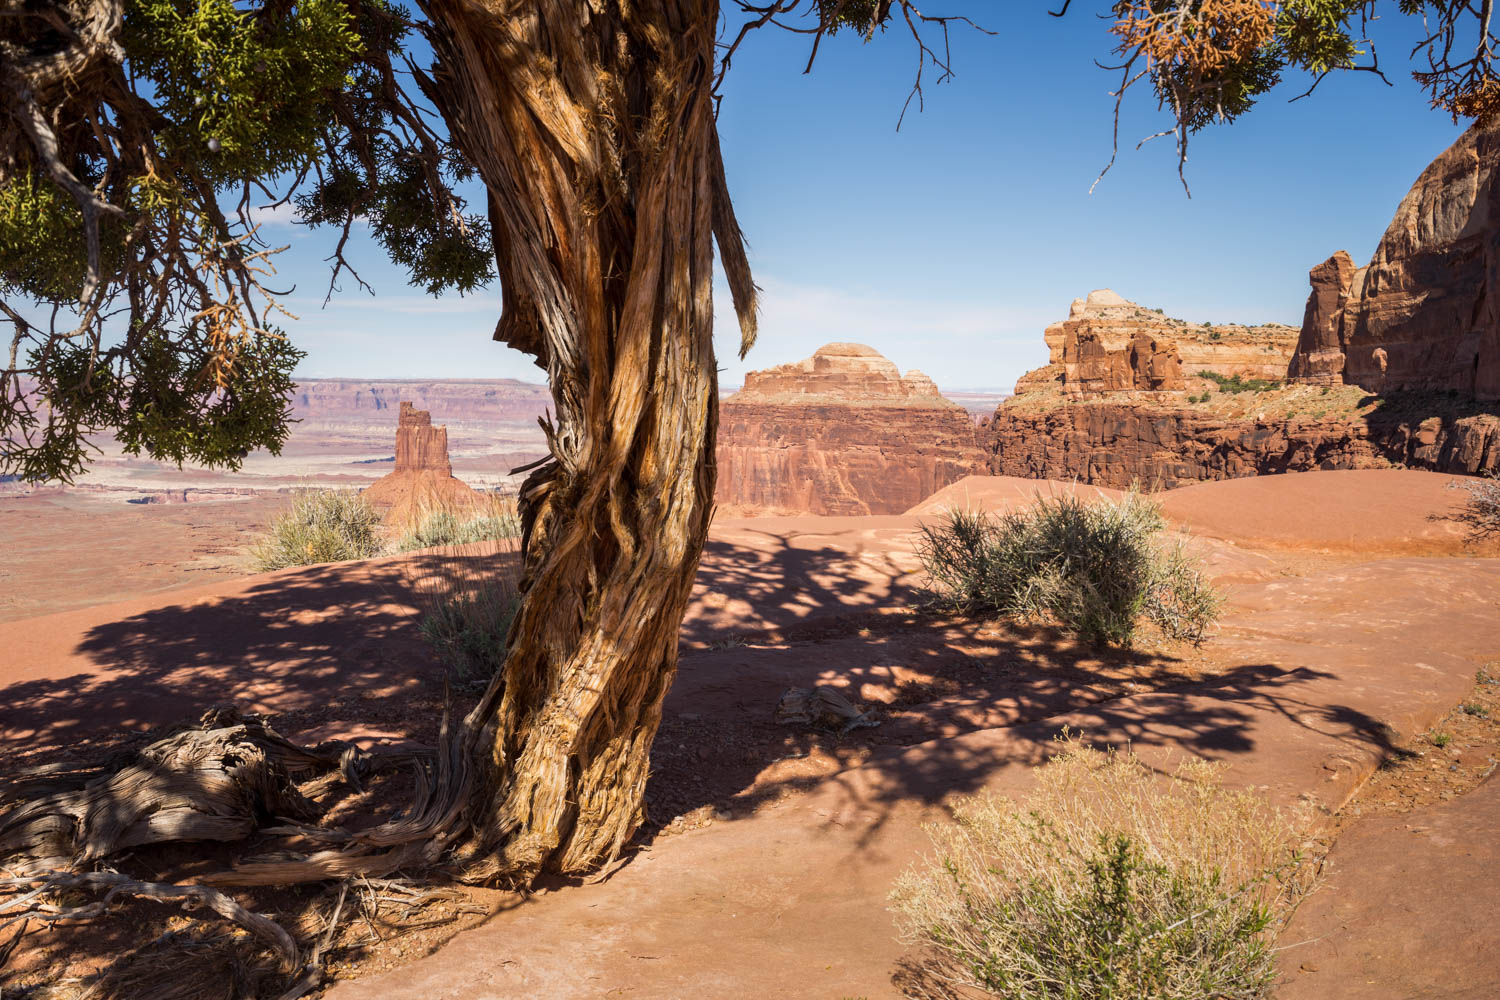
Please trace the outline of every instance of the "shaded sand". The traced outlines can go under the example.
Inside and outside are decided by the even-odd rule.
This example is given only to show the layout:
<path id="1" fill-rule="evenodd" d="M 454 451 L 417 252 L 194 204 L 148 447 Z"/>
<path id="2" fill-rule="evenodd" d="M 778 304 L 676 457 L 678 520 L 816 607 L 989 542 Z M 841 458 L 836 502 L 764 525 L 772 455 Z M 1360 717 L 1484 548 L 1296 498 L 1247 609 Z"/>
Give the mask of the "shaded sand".
<path id="1" fill-rule="evenodd" d="M 1325 809 L 1338 806 L 1375 764 L 1382 749 L 1382 723 L 1396 714 L 1405 725 L 1428 725 L 1468 689 L 1476 662 L 1500 647 L 1500 621 L 1491 595 L 1500 581 L 1500 565 L 1490 562 L 1405 560 L 1371 568 L 1373 577 L 1399 592 L 1426 583 L 1402 622 L 1374 628 L 1330 658 L 1321 637 L 1324 617 L 1368 618 L 1367 593 L 1322 598 L 1300 627 L 1254 644 L 1255 655 L 1220 680 L 1130 698 L 1020 726 L 989 729 L 882 753 L 863 766 L 834 775 L 777 807 L 653 844 L 605 882 L 540 895 L 459 936 L 435 954 L 394 972 L 335 986 L 328 995 L 336 1000 L 632 996 L 896 997 L 892 976 L 904 954 L 884 903 L 892 879 L 925 848 L 920 822 L 941 816 L 940 805 L 951 794 L 1024 789 L 1029 770 L 1064 723 L 1108 743 L 1130 741 L 1145 758 L 1165 764 L 1184 750 L 1232 762 L 1232 781 L 1265 788 L 1281 805 L 1302 799 Z M 1236 615 L 1235 628 L 1255 631 L 1256 614 Z M 1447 575 L 1441 588 L 1430 586 L 1438 566 Z M 1430 649 L 1439 636 L 1447 636 L 1442 654 Z"/>

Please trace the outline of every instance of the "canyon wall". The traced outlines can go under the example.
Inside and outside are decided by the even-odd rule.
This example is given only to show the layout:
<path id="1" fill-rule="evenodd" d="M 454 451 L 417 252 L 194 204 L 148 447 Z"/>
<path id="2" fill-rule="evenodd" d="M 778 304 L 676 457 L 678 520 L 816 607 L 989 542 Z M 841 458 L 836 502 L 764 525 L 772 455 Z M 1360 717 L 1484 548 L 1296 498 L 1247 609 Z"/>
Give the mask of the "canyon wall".
<path id="1" fill-rule="evenodd" d="M 1393 412 L 1346 419 L 1228 419 L 1190 409 L 1129 404 L 1089 403 L 1031 412 L 1002 405 L 980 429 L 992 475 L 1069 480 L 1116 488 L 1168 489 L 1193 482 L 1282 472 L 1403 466 L 1455 473 L 1500 471 L 1500 416 L 1486 413 L 1427 416 Z"/>
<path id="2" fill-rule="evenodd" d="M 388 429 L 390 417 L 396 414 L 402 401 L 408 401 L 417 409 L 441 413 L 448 423 L 478 422 L 511 422 L 532 424 L 552 402 L 546 386 L 509 379 L 389 380 L 301 379 L 290 401 L 294 417 L 308 423 L 377 422 Z"/>
<path id="3" fill-rule="evenodd" d="M 1500 220 L 1500 125 L 1473 127 L 1425 169 L 1400 204 L 1368 265 L 1358 269 L 1343 250 L 1311 271 L 1312 288 L 1290 377 L 1315 384 L 1349 384 L 1384 393 L 1402 390 L 1454 390 L 1486 400 L 1500 397 Z"/>
<path id="4" fill-rule="evenodd" d="M 984 468 L 983 454 L 976 445 L 974 423 L 963 408 L 941 396 L 931 379 L 916 370 L 904 374 L 869 346 L 837 343 L 824 346 L 807 360 L 747 374 L 743 390 L 723 400 L 717 452 L 719 516 L 751 516 L 781 514 L 848 515 L 900 513 L 946 485 Z"/>

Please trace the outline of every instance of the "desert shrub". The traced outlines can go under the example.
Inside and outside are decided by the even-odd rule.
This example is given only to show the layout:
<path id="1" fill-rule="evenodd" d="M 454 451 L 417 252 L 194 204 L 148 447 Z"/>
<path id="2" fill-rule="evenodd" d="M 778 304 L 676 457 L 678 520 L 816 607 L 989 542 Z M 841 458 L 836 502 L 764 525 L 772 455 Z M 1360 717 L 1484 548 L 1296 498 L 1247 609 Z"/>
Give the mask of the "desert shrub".
<path id="1" fill-rule="evenodd" d="M 938 524 L 923 524 L 918 547 L 937 605 L 959 613 L 995 613 L 1020 620 L 1055 622 L 1091 642 L 1130 645 L 1141 620 L 1150 621 L 1169 637 L 1199 642 L 1218 615 L 1220 600 L 1181 547 L 1164 547 L 1157 538 L 1165 526 L 1157 506 L 1134 491 L 1120 501 L 1085 501 L 1073 496 L 1038 497 L 1031 507 L 993 518 L 981 512 L 952 510 Z"/>
<path id="2" fill-rule="evenodd" d="M 478 542 L 507 540 L 519 537 L 521 526 L 514 496 L 489 492 L 480 504 L 457 508 L 441 505 L 424 506 L 414 512 L 402 526 L 402 531 L 391 544 L 395 552 L 405 552 L 427 548 L 461 545 Z"/>
<path id="3" fill-rule="evenodd" d="M 404 549 L 422 548 L 428 551 L 403 561 L 403 572 L 421 610 L 420 633 L 445 664 L 459 689 L 483 688 L 506 655 L 508 631 L 519 608 L 519 524 L 512 499 L 495 497 L 484 512 L 463 519 L 439 512 L 424 517 L 421 526 L 397 544 Z M 500 544 L 474 549 L 469 543 L 494 541 Z"/>
<path id="4" fill-rule="evenodd" d="M 958 803 L 953 822 L 928 828 L 937 853 L 901 876 L 891 896 L 904 939 L 921 950 L 903 985 L 908 997 L 951 998 L 959 987 L 1013 1000 L 1254 1000 L 1271 997 L 1276 978 L 1273 939 L 1311 875 L 1299 852 L 1299 826 L 1252 794 L 1223 788 L 1221 766 L 1194 759 L 1164 777 L 1129 753 L 1101 752 L 1067 740 L 1060 754 L 1038 769 L 1036 787 L 1023 803 L 988 795 Z"/>
<path id="5" fill-rule="evenodd" d="M 252 548 L 252 555 L 261 571 L 266 571 L 296 566 L 374 557 L 382 551 L 382 543 L 378 534 L 380 519 L 378 512 L 355 492 L 346 490 L 303 490 L 295 494 L 290 509 L 274 517 L 269 532 Z"/>
<path id="6" fill-rule="evenodd" d="M 1493 473 L 1481 478 L 1466 479 L 1452 483 L 1450 488 L 1459 489 L 1467 493 L 1458 510 L 1445 518 L 1464 524 L 1468 531 L 1468 541 L 1475 542 L 1500 534 L 1500 478 Z"/>
<path id="7" fill-rule="evenodd" d="M 1245 378 L 1239 375 L 1227 376 L 1220 373 L 1209 371 L 1201 371 L 1198 376 L 1214 381 L 1222 392 L 1229 393 L 1258 392 L 1267 392 L 1280 388 L 1281 383 L 1269 380 L 1256 378 Z"/>
<path id="8" fill-rule="evenodd" d="M 414 529 L 401 536 L 395 544 L 395 551 L 402 552 L 435 547 L 516 538 L 520 533 L 519 518 L 511 511 L 497 509 L 491 511 L 466 517 L 444 510 L 428 513 Z"/>
<path id="9" fill-rule="evenodd" d="M 470 588 L 459 588 L 429 601 L 420 626 L 422 636 L 454 674 L 460 685 L 486 682 L 505 655 L 507 634 L 519 606 L 519 598 L 513 589 L 503 586 L 481 586 Z"/>

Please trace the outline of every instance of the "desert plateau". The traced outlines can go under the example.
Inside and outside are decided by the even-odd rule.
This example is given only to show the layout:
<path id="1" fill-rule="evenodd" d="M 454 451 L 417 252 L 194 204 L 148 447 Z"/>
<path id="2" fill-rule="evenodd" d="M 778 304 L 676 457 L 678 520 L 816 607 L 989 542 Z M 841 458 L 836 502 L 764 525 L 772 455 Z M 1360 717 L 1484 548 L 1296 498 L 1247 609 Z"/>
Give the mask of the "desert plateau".
<path id="1" fill-rule="evenodd" d="M 56 0 L 0 8 L 0 533 L 0 1000 L 1500 1000 L 1500 30 L 1489 4 L 1326 0 L 1128 0 L 1030 7 L 955 0 L 422 0 Z"/>

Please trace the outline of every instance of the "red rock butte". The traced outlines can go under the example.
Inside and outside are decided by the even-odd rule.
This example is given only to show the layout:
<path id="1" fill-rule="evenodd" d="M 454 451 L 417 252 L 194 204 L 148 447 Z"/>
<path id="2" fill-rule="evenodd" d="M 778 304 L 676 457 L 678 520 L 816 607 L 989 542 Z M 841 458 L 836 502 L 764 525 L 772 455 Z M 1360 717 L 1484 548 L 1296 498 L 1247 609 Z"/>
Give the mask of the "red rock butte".
<path id="1" fill-rule="evenodd" d="M 717 455 L 719 469 L 716 499 L 724 516 L 797 515 L 860 515 L 900 513 L 943 487 L 982 468 L 983 458 L 975 443 L 973 422 L 963 408 L 941 396 L 933 380 L 917 370 L 904 373 L 871 347 L 833 342 L 803 361 L 747 373 L 744 389 L 723 401 Z"/>
<path id="2" fill-rule="evenodd" d="M 1500 398 L 1500 184 L 1500 125 L 1473 126 L 1425 169 L 1402 200 L 1367 267 L 1357 268 L 1348 253 L 1342 250 L 1310 270 L 1311 293 L 1306 308 L 1300 342 L 1290 372 L 1293 380 L 1326 385 L 1348 384 L 1379 392 L 1412 389 L 1456 390 L 1485 400 Z"/>
<path id="3" fill-rule="evenodd" d="M 428 514 L 436 511 L 463 512 L 476 510 L 484 502 L 481 495 L 453 476 L 448 450 L 447 430 L 445 426 L 433 427 L 429 411 L 414 409 L 411 402 L 401 401 L 399 411 L 395 447 L 395 469 L 363 491 L 365 498 L 374 505 L 384 509 L 385 524 L 401 529 L 413 526 Z"/>

